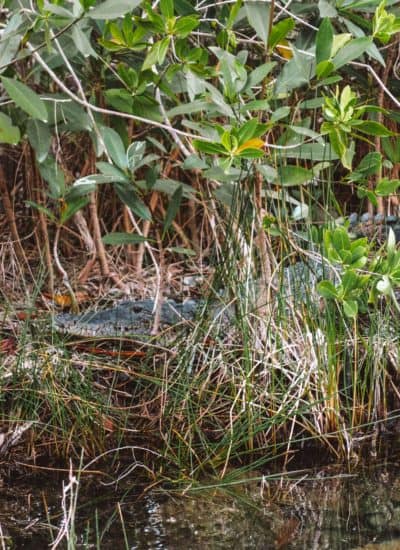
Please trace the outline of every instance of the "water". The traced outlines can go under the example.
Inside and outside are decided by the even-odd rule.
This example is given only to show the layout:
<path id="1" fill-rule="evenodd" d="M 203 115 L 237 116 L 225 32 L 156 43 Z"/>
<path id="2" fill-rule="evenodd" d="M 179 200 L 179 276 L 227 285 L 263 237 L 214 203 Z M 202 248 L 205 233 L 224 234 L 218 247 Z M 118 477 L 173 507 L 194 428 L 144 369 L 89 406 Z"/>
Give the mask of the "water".
<path id="1" fill-rule="evenodd" d="M 320 471 L 309 471 L 294 475 L 279 482 L 263 480 L 255 472 L 253 482 L 238 481 L 225 488 L 212 488 L 177 493 L 156 489 L 142 493 L 143 488 L 134 480 L 126 480 L 124 487 L 118 489 L 102 486 L 97 478 L 93 477 L 80 484 L 75 518 L 76 548 L 125 549 L 251 549 L 325 549 L 334 550 L 354 548 L 395 550 L 400 548 L 400 471 L 397 463 L 392 462 L 359 471 L 355 474 L 347 474 L 334 467 Z M 67 474 L 30 475 L 15 473 L 4 478 L 0 490 L 0 548 L 38 550 L 48 547 L 55 538 L 63 520 L 62 507 L 62 480 L 68 482 Z M 57 548 L 68 548 L 64 539 Z"/>

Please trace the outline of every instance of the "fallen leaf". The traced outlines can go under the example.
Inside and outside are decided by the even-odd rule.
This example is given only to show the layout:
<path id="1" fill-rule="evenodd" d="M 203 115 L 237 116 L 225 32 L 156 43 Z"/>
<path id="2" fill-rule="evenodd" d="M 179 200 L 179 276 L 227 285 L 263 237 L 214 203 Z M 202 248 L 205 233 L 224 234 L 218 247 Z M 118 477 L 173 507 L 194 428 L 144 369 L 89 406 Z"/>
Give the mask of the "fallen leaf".
<path id="1" fill-rule="evenodd" d="M 10 337 L 0 340 L 0 352 L 2 353 L 15 354 L 17 348 L 16 341 L 13 337 Z"/>
<path id="2" fill-rule="evenodd" d="M 37 314 L 31 311 L 20 311 L 16 313 L 17 320 L 24 321 L 31 319 L 33 319 L 37 317 Z"/>
<path id="3" fill-rule="evenodd" d="M 69 308 L 73 306 L 73 302 L 72 298 L 70 294 L 56 294 L 50 295 L 45 293 L 44 296 L 49 299 L 53 301 L 56 305 L 64 309 Z M 74 294 L 75 299 L 76 303 L 80 304 L 89 301 L 89 297 L 87 293 L 83 291 L 79 291 Z"/>
<path id="4" fill-rule="evenodd" d="M 110 418 L 103 415 L 102 420 L 102 424 L 104 429 L 109 432 L 114 432 L 115 428 L 113 421 Z"/>

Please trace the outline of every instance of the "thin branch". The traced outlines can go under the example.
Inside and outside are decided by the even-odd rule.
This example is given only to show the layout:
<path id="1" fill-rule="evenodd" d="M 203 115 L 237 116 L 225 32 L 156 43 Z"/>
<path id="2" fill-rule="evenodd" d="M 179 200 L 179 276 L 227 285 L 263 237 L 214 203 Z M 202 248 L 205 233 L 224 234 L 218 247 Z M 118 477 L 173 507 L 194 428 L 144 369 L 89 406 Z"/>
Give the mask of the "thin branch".
<path id="1" fill-rule="evenodd" d="M 59 88 L 76 102 L 88 109 L 102 114 L 135 120 L 147 124 L 164 129 L 171 133 L 171 127 L 166 124 L 160 123 L 156 121 L 135 115 L 98 107 L 90 103 L 86 100 L 81 99 L 75 94 L 62 82 L 51 68 L 45 62 L 38 52 L 35 52 L 33 46 L 29 43 L 27 43 L 28 48 L 32 51 L 34 57 L 59 87 Z M 198 139 L 203 141 L 212 142 L 212 140 L 201 136 L 197 136 L 181 130 L 173 129 L 175 133 L 192 139 Z"/>

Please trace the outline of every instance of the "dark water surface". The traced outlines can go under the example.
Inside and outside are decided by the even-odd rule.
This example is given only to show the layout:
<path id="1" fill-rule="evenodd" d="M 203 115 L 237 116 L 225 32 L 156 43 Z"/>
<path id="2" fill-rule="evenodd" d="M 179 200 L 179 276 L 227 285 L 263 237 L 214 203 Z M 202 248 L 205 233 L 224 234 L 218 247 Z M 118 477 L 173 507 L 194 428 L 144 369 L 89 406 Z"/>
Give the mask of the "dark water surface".
<path id="1" fill-rule="evenodd" d="M 72 515 L 77 540 L 68 546 L 65 537 L 56 548 L 147 549 L 287 549 L 325 549 L 372 548 L 390 550 L 400 549 L 400 465 L 393 461 L 348 474 L 337 468 L 302 472 L 280 481 L 270 481 L 260 478 L 255 472 L 253 481 L 237 481 L 224 488 L 202 488 L 185 494 L 154 489 L 144 494 L 136 479 L 125 480 L 124 490 L 102 486 L 97 478 L 92 478 L 80 484 L 77 496 L 76 513 Z M 63 522 L 62 501 L 62 483 L 68 483 L 68 473 L 33 476 L 24 473 L 4 476 L 0 488 L 0 549 L 42 549 L 51 547 Z M 67 512 L 71 501 L 67 498 L 64 504 Z"/>

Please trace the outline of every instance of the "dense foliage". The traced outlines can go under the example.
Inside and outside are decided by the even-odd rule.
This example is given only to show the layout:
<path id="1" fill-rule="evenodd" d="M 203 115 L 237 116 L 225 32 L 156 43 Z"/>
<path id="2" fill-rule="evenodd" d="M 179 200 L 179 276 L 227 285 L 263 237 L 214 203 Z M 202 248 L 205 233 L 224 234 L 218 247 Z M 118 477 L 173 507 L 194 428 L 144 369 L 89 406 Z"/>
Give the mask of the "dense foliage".
<path id="1" fill-rule="evenodd" d="M 107 227 L 106 244 L 136 244 L 149 235 L 140 225 L 159 220 L 156 211 L 163 212 L 162 237 L 173 230 L 172 224 L 182 205 L 190 204 L 195 227 L 200 208 L 214 199 L 229 211 L 239 188 L 248 190 L 260 224 L 266 214 L 267 226 L 276 219 L 316 221 L 329 206 L 331 182 L 347 184 L 382 212 L 386 209 L 381 196 L 394 193 L 399 185 L 397 164 L 400 154 L 396 137 L 398 114 L 398 32 L 400 24 L 395 1 L 361 1 L 277 2 L 271 1 L 197 2 L 167 0 L 159 1 L 72 1 L 3 2 L 0 63 L 3 98 L 0 122 L 2 143 L 17 146 L 34 172 L 29 205 L 40 213 L 44 233 L 48 224 L 61 228 L 89 203 L 98 188 L 109 183 L 127 209 L 124 228 L 101 221 Z M 178 236 L 178 253 L 199 252 L 198 239 L 193 233 L 186 238 L 184 229 Z M 104 259 L 100 230 L 82 236 L 82 224 L 78 226 L 82 238 Z M 345 205 L 336 204 L 337 215 L 350 213 L 351 193 L 344 193 Z M 2 177 L 11 182 L 21 167 L 16 160 Z M 10 211 L 8 218 L 18 247 L 18 236 Z M 31 145 L 30 157 L 24 144 Z M 3 183 L 2 193 L 10 192 Z M 3 157 L 10 152 L 3 146 Z M 97 217 L 93 207 L 89 216 Z"/>

